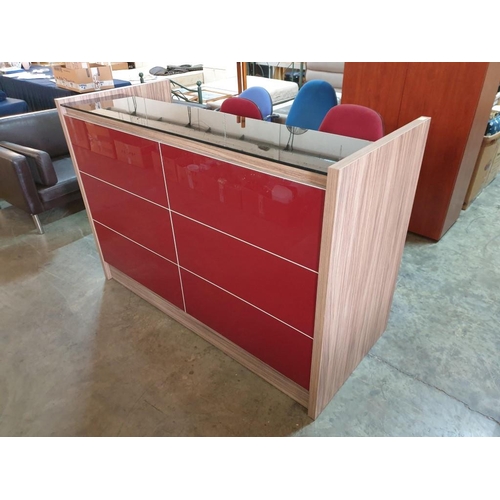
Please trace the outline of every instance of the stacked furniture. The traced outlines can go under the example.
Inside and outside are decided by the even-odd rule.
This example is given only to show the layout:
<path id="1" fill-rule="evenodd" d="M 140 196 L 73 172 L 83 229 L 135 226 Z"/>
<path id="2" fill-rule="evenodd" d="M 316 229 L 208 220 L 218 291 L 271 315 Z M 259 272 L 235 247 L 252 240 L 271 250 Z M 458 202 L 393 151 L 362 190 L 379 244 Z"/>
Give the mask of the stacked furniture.
<path id="1" fill-rule="evenodd" d="M 306 81 L 317 80 L 321 80 L 329 82 L 335 89 L 338 95 L 341 95 L 343 86 L 344 62 L 306 62 Z"/>

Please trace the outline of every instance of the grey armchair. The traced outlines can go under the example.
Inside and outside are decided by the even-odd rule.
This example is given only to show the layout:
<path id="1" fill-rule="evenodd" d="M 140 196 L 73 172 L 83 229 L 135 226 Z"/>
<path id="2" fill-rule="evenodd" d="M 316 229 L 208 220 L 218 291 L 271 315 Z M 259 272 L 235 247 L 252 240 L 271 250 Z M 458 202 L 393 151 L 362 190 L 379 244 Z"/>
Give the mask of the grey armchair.
<path id="1" fill-rule="evenodd" d="M 0 118 L 0 198 L 30 214 L 39 233 L 44 234 L 38 215 L 43 212 L 82 197 L 58 113 L 56 109 L 35 112 Z"/>

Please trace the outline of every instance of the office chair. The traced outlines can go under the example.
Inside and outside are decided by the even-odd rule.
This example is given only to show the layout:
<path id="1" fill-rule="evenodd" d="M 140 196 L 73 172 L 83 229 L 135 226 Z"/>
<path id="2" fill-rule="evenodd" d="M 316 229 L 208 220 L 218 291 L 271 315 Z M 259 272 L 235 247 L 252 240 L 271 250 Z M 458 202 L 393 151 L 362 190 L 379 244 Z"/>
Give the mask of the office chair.
<path id="1" fill-rule="evenodd" d="M 259 120 L 263 120 L 263 116 L 258 106 L 252 100 L 241 97 L 231 97 L 225 100 L 220 107 L 220 111 L 226 113 L 242 117 L 251 118 Z"/>
<path id="2" fill-rule="evenodd" d="M 383 120 L 380 114 L 374 110 L 364 106 L 353 104 L 339 104 L 328 111 L 319 128 L 320 131 L 371 141 L 375 141 L 384 136 L 384 129 Z"/>
<path id="3" fill-rule="evenodd" d="M 243 91 L 239 96 L 239 97 L 248 99 L 254 102 L 258 107 L 261 112 L 262 116 L 265 121 L 272 121 L 272 117 L 276 117 L 279 115 L 273 115 L 273 104 L 271 96 L 267 90 L 263 87 L 255 86 L 256 87 L 251 87 Z"/>
<path id="4" fill-rule="evenodd" d="M 310 80 L 302 86 L 293 102 L 289 113 L 285 122 L 290 131 L 292 127 L 301 129 L 318 130 L 325 116 L 330 109 L 338 104 L 337 97 L 334 89 L 330 83 L 322 80 Z"/>

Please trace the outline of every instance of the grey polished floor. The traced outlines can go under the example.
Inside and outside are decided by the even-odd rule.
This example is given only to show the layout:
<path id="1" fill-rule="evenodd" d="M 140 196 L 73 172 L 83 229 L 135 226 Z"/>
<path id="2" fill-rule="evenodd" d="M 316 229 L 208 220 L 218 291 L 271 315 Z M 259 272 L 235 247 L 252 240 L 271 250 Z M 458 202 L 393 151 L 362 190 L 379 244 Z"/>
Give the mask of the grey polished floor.
<path id="1" fill-rule="evenodd" d="M 313 422 L 301 406 L 114 281 L 105 281 L 85 212 L 79 203 L 41 215 L 46 234 L 37 235 L 30 217 L 0 200 L 0 436 L 500 436 L 500 178 L 485 190 L 438 244 L 413 235 L 408 236 L 388 328 L 318 419 Z"/>

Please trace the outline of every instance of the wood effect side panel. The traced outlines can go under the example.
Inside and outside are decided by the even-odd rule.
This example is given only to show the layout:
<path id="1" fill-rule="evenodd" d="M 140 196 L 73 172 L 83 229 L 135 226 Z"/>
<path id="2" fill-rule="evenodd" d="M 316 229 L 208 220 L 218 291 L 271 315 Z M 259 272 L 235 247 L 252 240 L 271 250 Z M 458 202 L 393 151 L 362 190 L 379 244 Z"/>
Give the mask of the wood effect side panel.
<path id="1" fill-rule="evenodd" d="M 432 119 L 409 227 L 410 231 L 438 241 L 442 235 L 450 204 L 456 188 L 459 171 L 470 135 L 489 63 L 446 62 L 448 63 L 409 63 L 408 74 L 402 99 L 399 124 L 408 123 L 421 115 L 430 116 Z M 469 171 L 469 180 L 473 170 L 475 159 L 463 167 Z M 456 191 L 463 203 L 466 188 Z M 494 93 L 491 97 L 490 107 L 493 102 Z"/>
<path id="2" fill-rule="evenodd" d="M 330 168 L 328 174 L 321 251 L 310 391 L 309 414 L 314 419 L 322 411 L 386 328 L 405 241 L 410 214 L 430 122 L 429 118 L 420 118 Z"/>
<path id="3" fill-rule="evenodd" d="M 406 79 L 408 63 L 393 63 L 363 62 L 349 63 L 345 62 L 342 90 L 342 104 L 357 104 L 369 107 L 377 111 L 383 117 L 385 133 L 391 133 L 400 126 L 399 116 L 402 96 Z"/>

